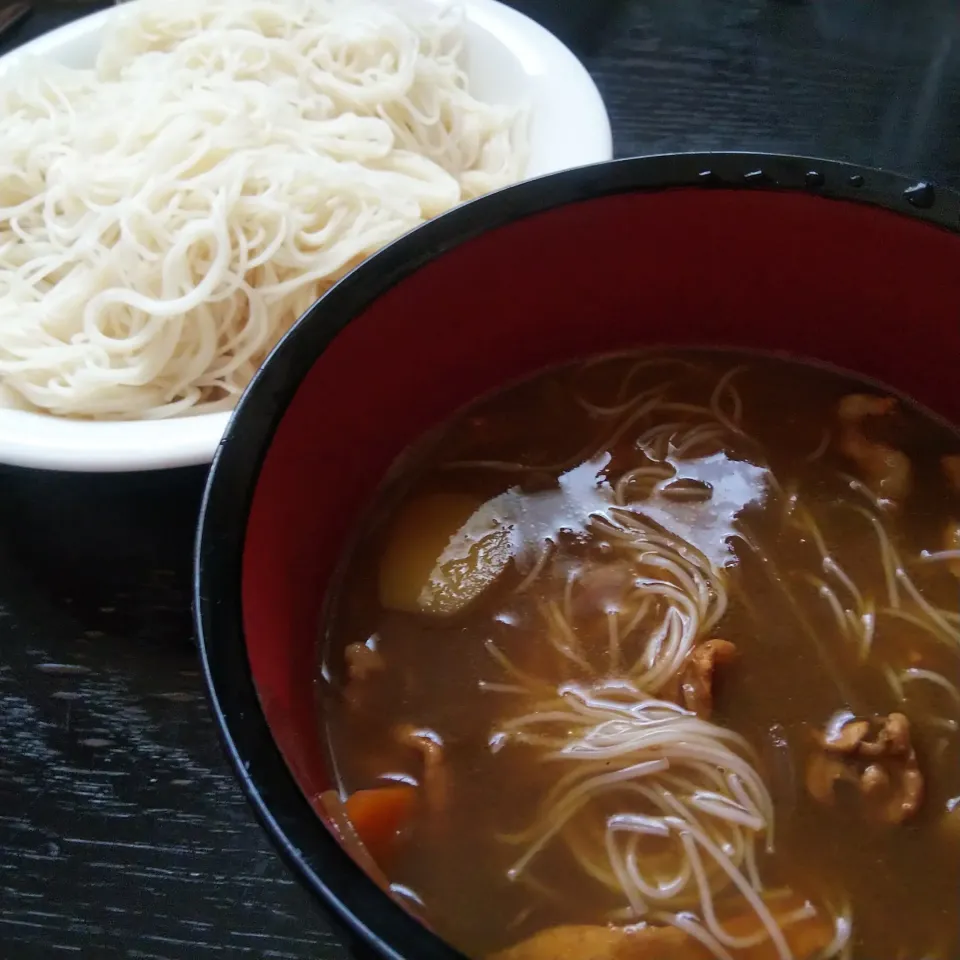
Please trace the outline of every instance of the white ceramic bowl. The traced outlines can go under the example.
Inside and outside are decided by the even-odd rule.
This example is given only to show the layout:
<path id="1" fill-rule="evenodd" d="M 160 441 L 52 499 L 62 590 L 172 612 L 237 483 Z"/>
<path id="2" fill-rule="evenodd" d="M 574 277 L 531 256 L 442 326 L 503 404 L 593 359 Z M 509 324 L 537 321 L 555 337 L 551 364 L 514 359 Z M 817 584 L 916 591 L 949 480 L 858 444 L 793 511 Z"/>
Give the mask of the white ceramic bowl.
<path id="1" fill-rule="evenodd" d="M 483 100 L 500 103 L 528 102 L 532 109 L 530 157 L 526 176 L 531 177 L 612 158 L 611 128 L 599 91 L 580 62 L 556 37 L 522 14 L 494 0 L 466 0 L 466 62 L 473 92 Z M 97 422 L 75 421 L 12 408 L 0 389 L 0 463 L 39 468 L 78 471 L 135 471 L 201 464 L 211 461 L 230 414 L 211 414 L 152 421 Z M 73 67 L 92 66 L 103 30 L 118 8 L 110 8 L 57 29 L 0 58 L 0 75 L 17 68 L 17 59 L 25 54 L 49 57 Z"/>

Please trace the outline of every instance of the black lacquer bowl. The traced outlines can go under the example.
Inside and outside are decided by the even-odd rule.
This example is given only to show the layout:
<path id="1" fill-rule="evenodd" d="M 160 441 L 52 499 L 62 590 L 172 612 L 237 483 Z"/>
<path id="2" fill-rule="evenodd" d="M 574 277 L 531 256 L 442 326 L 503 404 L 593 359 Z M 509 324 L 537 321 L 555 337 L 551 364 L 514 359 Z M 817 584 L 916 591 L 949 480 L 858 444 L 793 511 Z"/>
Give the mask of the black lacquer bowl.
<path id="1" fill-rule="evenodd" d="M 290 865 L 358 946 L 378 957 L 451 960 L 459 955 L 381 891 L 335 839 L 325 822 L 317 798 L 330 784 L 314 686 L 318 621 L 328 581 L 354 525 L 391 461 L 418 436 L 470 399 L 543 366 L 602 351 L 655 343 L 714 345 L 781 351 L 830 362 L 896 386 L 953 422 L 960 422 L 960 390 L 956 389 L 960 339 L 960 195 L 878 171 L 829 162 L 769 155 L 711 154 L 637 158 L 568 171 L 508 188 L 440 216 L 367 260 L 314 305 L 277 347 L 242 399 L 212 467 L 200 526 L 196 562 L 196 618 L 212 703 L 231 759 L 257 813 Z"/>

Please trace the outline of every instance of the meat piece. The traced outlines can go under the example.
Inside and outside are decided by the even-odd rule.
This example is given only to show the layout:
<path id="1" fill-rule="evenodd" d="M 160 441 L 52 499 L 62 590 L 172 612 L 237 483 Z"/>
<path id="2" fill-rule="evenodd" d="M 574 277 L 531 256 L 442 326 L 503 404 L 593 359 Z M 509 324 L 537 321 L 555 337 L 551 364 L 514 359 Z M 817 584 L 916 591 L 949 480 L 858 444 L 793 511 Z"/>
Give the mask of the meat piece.
<path id="1" fill-rule="evenodd" d="M 866 767 L 860 781 L 863 792 L 867 796 L 875 794 L 890 787 L 890 778 L 883 768 L 877 764 L 871 764 Z"/>
<path id="2" fill-rule="evenodd" d="M 449 781 L 443 755 L 443 740 L 435 731 L 403 724 L 395 729 L 394 736 L 399 743 L 420 752 L 423 757 L 423 772 L 422 783 L 428 805 L 435 813 L 446 809 L 449 792 Z"/>
<path id="3" fill-rule="evenodd" d="M 836 783 L 842 781 L 859 786 L 859 779 L 855 770 L 840 758 L 823 753 L 817 752 L 810 756 L 807 768 L 806 782 L 808 793 L 818 802 L 829 805 L 834 802 Z"/>
<path id="4" fill-rule="evenodd" d="M 924 781 L 915 757 L 911 752 L 911 758 L 903 769 L 900 791 L 891 799 L 886 808 L 887 822 L 900 823 L 916 814 L 922 802 L 924 789 Z"/>
<path id="5" fill-rule="evenodd" d="M 346 664 L 348 681 L 364 681 L 370 674 L 384 670 L 385 662 L 376 647 L 368 641 L 367 643 L 351 643 L 344 649 L 344 657 Z"/>
<path id="6" fill-rule="evenodd" d="M 886 756 L 904 756 L 911 752 L 910 727 L 908 718 L 902 713 L 894 712 L 884 718 L 878 718 L 873 721 L 862 719 L 851 719 L 827 733 L 817 735 L 817 740 L 826 752 L 848 755 L 857 755 L 869 757 Z"/>
<path id="7" fill-rule="evenodd" d="M 344 650 L 344 657 L 346 678 L 343 688 L 344 699 L 351 708 L 357 710 L 364 709 L 376 692 L 369 690 L 367 682 L 370 677 L 384 670 L 386 665 L 377 647 L 377 639 L 375 635 L 363 643 L 358 642 L 347 645 Z"/>
<path id="8" fill-rule="evenodd" d="M 863 434 L 863 421 L 869 417 L 887 416 L 895 412 L 897 405 L 896 398 L 862 394 L 852 394 L 842 398 L 837 412 L 840 423 L 839 450 L 857 465 L 866 484 L 885 505 L 897 505 L 908 495 L 911 481 L 911 465 L 908 457 L 902 452 L 884 443 L 870 440 Z"/>
<path id="9" fill-rule="evenodd" d="M 947 455 L 942 457 L 941 462 L 943 472 L 949 484 L 955 493 L 960 494 L 960 455 Z"/>
<path id="10" fill-rule="evenodd" d="M 851 720 L 838 728 L 818 737 L 825 752 L 847 754 L 855 752 L 869 733 L 870 723 L 866 720 Z"/>
<path id="11" fill-rule="evenodd" d="M 881 728 L 875 741 L 862 740 L 859 748 L 861 753 L 867 756 L 906 756 L 913 752 L 910 736 L 910 726 L 908 718 L 902 713 L 895 712 L 890 714 L 883 720 Z"/>
<path id="12" fill-rule="evenodd" d="M 717 666 L 731 663 L 737 658 L 737 650 L 734 644 L 722 639 L 712 639 L 696 646 L 689 656 L 681 678 L 681 696 L 684 705 L 702 719 L 707 719 L 711 716 L 713 707 L 715 672 Z"/>
<path id="13" fill-rule="evenodd" d="M 807 768 L 807 789 L 811 796 L 820 803 L 832 805 L 835 800 L 837 783 L 852 784 L 860 793 L 866 814 L 881 823 L 899 824 L 916 814 L 923 799 L 924 781 L 911 740 L 909 719 L 904 715 L 896 712 L 884 717 L 871 720 L 851 719 L 839 727 L 815 736 L 819 751 L 811 755 Z"/>

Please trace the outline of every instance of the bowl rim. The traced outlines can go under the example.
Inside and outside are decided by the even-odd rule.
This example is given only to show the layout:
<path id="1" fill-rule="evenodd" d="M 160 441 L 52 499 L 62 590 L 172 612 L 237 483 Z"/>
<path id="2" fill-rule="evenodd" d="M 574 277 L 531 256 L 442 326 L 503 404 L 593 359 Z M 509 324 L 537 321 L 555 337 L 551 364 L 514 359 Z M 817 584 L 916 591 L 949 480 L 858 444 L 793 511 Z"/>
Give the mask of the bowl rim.
<path id="1" fill-rule="evenodd" d="M 77 472 L 139 472 L 211 463 L 232 411 L 191 414 L 170 418 L 93 421 L 60 417 L 15 406 L 0 406 L 0 463 L 16 467 Z M 542 88 L 549 93 L 541 109 L 554 116 L 563 102 L 574 102 L 573 115 L 564 118 L 579 131 L 577 137 L 562 144 L 562 151 L 548 145 L 543 152 L 556 160 L 541 157 L 540 168 L 556 169 L 570 164 L 609 160 L 613 155 L 610 117 L 596 84 L 577 55 L 558 36 L 528 16 L 496 0 L 463 0 L 467 18 L 476 28 L 492 36 L 517 64 L 534 58 L 543 73 L 526 77 L 525 84 L 549 80 Z M 105 27 L 123 12 L 115 6 L 85 15 L 0 54 L 0 77 L 18 70 L 29 57 L 38 56 L 72 63 L 76 46 L 88 45 L 95 50 Z M 521 99 L 530 86 L 517 87 L 516 96 Z"/>
<path id="2" fill-rule="evenodd" d="M 344 851 L 320 821 L 293 778 L 270 734 L 250 672 L 243 627 L 241 603 L 242 553 L 250 508 L 262 465 L 276 429 L 310 368 L 345 326 L 393 286 L 442 254 L 488 231 L 559 206 L 615 194 L 679 188 L 798 191 L 835 200 L 863 203 L 960 234 L 960 191 L 938 187 L 914 177 L 840 161 L 770 153 L 732 152 L 694 152 L 651 155 L 604 162 L 531 179 L 466 203 L 421 226 L 378 251 L 323 295 L 280 341 L 254 377 L 235 410 L 210 470 L 199 517 L 194 563 L 194 615 L 205 684 L 221 738 L 249 802 L 280 853 L 300 880 L 355 938 L 390 960 L 464 960 L 461 956 L 390 899 Z"/>

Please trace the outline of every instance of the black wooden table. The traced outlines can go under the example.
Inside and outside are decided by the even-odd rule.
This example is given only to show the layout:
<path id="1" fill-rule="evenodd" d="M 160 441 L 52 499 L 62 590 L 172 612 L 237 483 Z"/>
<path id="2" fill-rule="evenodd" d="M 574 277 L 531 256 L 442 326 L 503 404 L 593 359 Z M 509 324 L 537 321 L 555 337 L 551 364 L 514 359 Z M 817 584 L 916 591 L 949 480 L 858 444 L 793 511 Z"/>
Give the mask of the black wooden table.
<path id="1" fill-rule="evenodd" d="M 189 585 L 193 528 L 205 475 L 200 469 L 131 476 L 75 476 L 0 469 L 0 960 L 68 956 L 150 958 L 260 957 L 329 960 L 347 955 L 307 897 L 275 857 L 234 783 L 206 707 L 191 637 Z M 960 7 L 952 0 L 516 0 L 513 4 L 551 28 L 581 56 L 601 88 L 612 116 L 617 155 L 696 149 L 741 148 L 817 154 L 896 168 L 960 187 Z M 6 42 L 6 48 L 98 6 L 75 2 L 41 6 Z"/>

